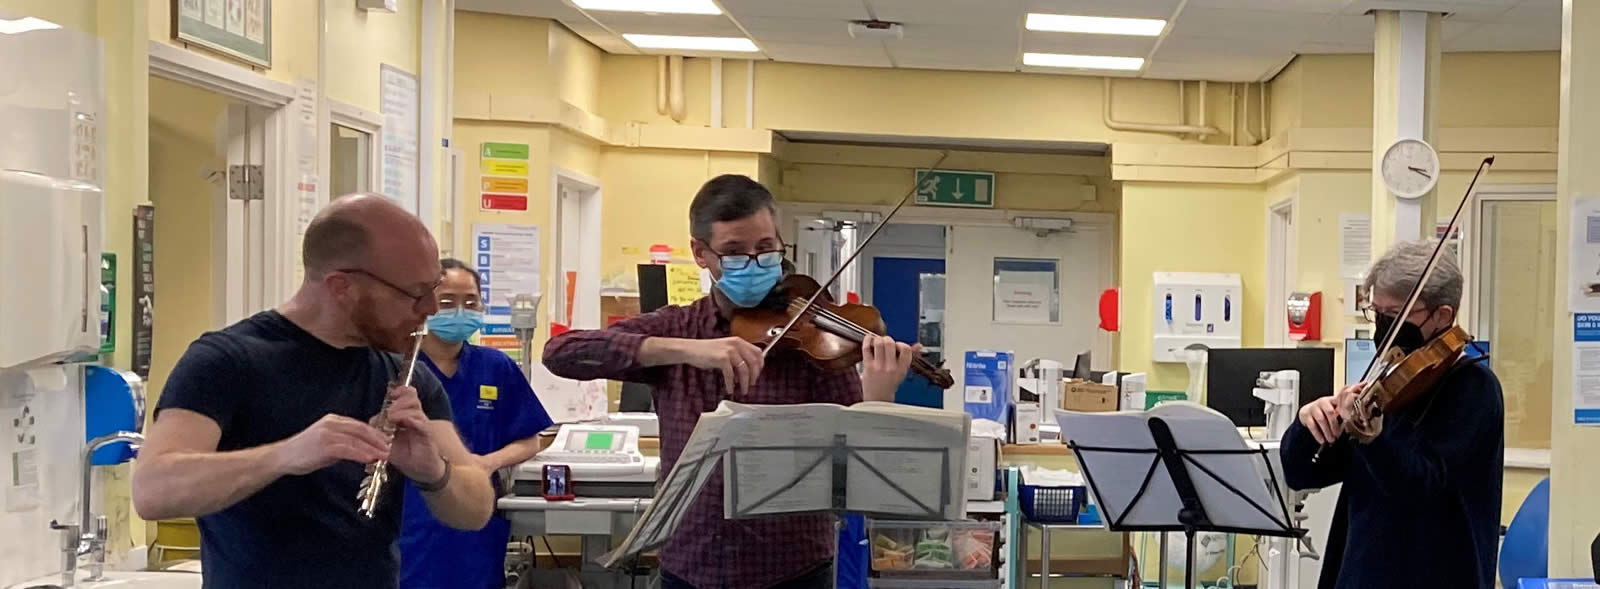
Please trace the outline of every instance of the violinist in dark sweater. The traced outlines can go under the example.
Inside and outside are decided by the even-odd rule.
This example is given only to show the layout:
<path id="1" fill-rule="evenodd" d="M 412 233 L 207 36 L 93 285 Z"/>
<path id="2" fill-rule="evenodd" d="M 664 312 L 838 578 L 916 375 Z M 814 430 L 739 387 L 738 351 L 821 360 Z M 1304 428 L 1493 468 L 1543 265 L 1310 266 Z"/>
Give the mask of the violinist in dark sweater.
<path id="1" fill-rule="evenodd" d="M 1371 443 L 1361 444 L 1342 434 L 1341 418 L 1348 416 L 1361 384 L 1303 406 L 1282 441 L 1283 466 L 1289 487 L 1314 490 L 1343 482 L 1325 550 L 1319 589 L 1447 588 L 1452 589 L 1494 588 L 1502 496 L 1504 408 L 1500 383 L 1484 362 L 1463 358 L 1429 391 L 1410 404 L 1383 416 L 1382 432 Z M 1410 315 L 1396 317 L 1422 273 L 1434 246 L 1426 241 L 1397 244 L 1373 265 L 1365 282 L 1373 296 L 1368 316 L 1374 321 L 1380 343 L 1389 329 L 1400 329 L 1394 344 L 1408 353 L 1454 325 L 1462 294 L 1463 277 L 1453 255 L 1442 256 Z M 1332 443 L 1319 461 L 1312 460 L 1320 446 Z"/>

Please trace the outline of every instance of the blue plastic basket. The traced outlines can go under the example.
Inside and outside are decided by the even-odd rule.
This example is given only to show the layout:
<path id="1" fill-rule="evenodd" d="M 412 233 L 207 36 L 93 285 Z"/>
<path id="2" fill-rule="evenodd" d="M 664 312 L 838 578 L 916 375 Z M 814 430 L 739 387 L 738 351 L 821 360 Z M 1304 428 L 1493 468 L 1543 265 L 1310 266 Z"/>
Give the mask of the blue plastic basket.
<path id="1" fill-rule="evenodd" d="M 1087 489 L 1083 486 L 1042 486 L 1023 484 L 1019 486 L 1019 506 L 1023 514 L 1028 520 L 1043 523 L 1077 524 L 1080 511 L 1087 501 Z"/>

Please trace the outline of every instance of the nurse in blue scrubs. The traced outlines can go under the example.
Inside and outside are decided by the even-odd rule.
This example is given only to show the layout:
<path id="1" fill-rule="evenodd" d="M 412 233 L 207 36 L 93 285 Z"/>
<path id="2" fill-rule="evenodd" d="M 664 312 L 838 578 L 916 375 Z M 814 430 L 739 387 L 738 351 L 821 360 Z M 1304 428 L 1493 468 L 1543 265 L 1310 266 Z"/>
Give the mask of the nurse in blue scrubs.
<path id="1" fill-rule="evenodd" d="M 442 382 L 451 402 L 454 421 L 466 445 L 489 473 L 526 461 L 538 451 L 536 434 L 553 424 L 517 364 L 499 350 L 468 344 L 467 340 L 482 327 L 484 305 L 477 273 L 458 260 L 446 259 L 441 262 L 444 272 L 437 293 L 439 312 L 427 320 L 429 332 L 423 343 L 423 361 Z M 401 554 L 400 589 L 498 589 L 504 586 L 504 561 L 510 530 L 509 521 L 497 512 L 482 530 L 461 532 L 444 526 L 432 516 L 418 490 L 408 480 L 405 491 L 402 531 L 398 544 Z"/>

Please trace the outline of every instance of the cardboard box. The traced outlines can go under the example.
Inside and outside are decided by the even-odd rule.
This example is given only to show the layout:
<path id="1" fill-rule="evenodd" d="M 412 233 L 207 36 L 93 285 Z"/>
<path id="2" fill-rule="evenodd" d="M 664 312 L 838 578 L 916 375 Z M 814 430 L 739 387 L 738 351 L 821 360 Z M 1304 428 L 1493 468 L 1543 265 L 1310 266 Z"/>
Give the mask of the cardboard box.
<path id="1" fill-rule="evenodd" d="M 1036 445 L 1040 443 L 1040 427 L 1043 413 L 1039 403 L 1031 402 L 1019 402 L 1013 407 L 1012 435 L 1013 443 L 1021 445 Z"/>
<path id="2" fill-rule="evenodd" d="M 1066 381 L 1062 399 L 1062 409 L 1081 412 L 1109 412 L 1118 410 L 1118 388 L 1113 385 L 1107 385 L 1074 379 Z"/>
<path id="3" fill-rule="evenodd" d="M 997 467 L 1001 441 L 994 438 L 975 436 L 969 438 L 968 448 L 966 486 L 966 498 L 970 501 L 991 501 L 997 499 Z"/>

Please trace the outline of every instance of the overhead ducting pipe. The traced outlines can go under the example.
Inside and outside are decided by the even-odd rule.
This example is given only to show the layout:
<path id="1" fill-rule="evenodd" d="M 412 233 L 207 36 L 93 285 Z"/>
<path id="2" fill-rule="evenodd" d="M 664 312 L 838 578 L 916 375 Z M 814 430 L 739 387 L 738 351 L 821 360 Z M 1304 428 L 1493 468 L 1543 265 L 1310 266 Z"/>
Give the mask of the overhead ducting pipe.
<path id="1" fill-rule="evenodd" d="M 1111 78 L 1105 77 L 1103 81 L 1103 97 L 1102 101 L 1103 123 L 1109 129 L 1123 131 L 1183 134 L 1193 134 L 1202 138 L 1220 133 L 1215 127 L 1197 125 L 1138 123 L 1113 120 L 1112 113 L 1113 96 Z"/>
<path id="2" fill-rule="evenodd" d="M 668 113 L 668 58 L 665 56 L 658 56 L 657 73 L 656 98 L 656 106 L 658 114 L 665 115 Z"/>
<path id="3" fill-rule="evenodd" d="M 684 92 L 684 58 L 680 55 L 669 56 L 668 79 L 668 108 L 670 117 L 675 121 L 680 123 L 686 118 L 686 104 Z"/>

